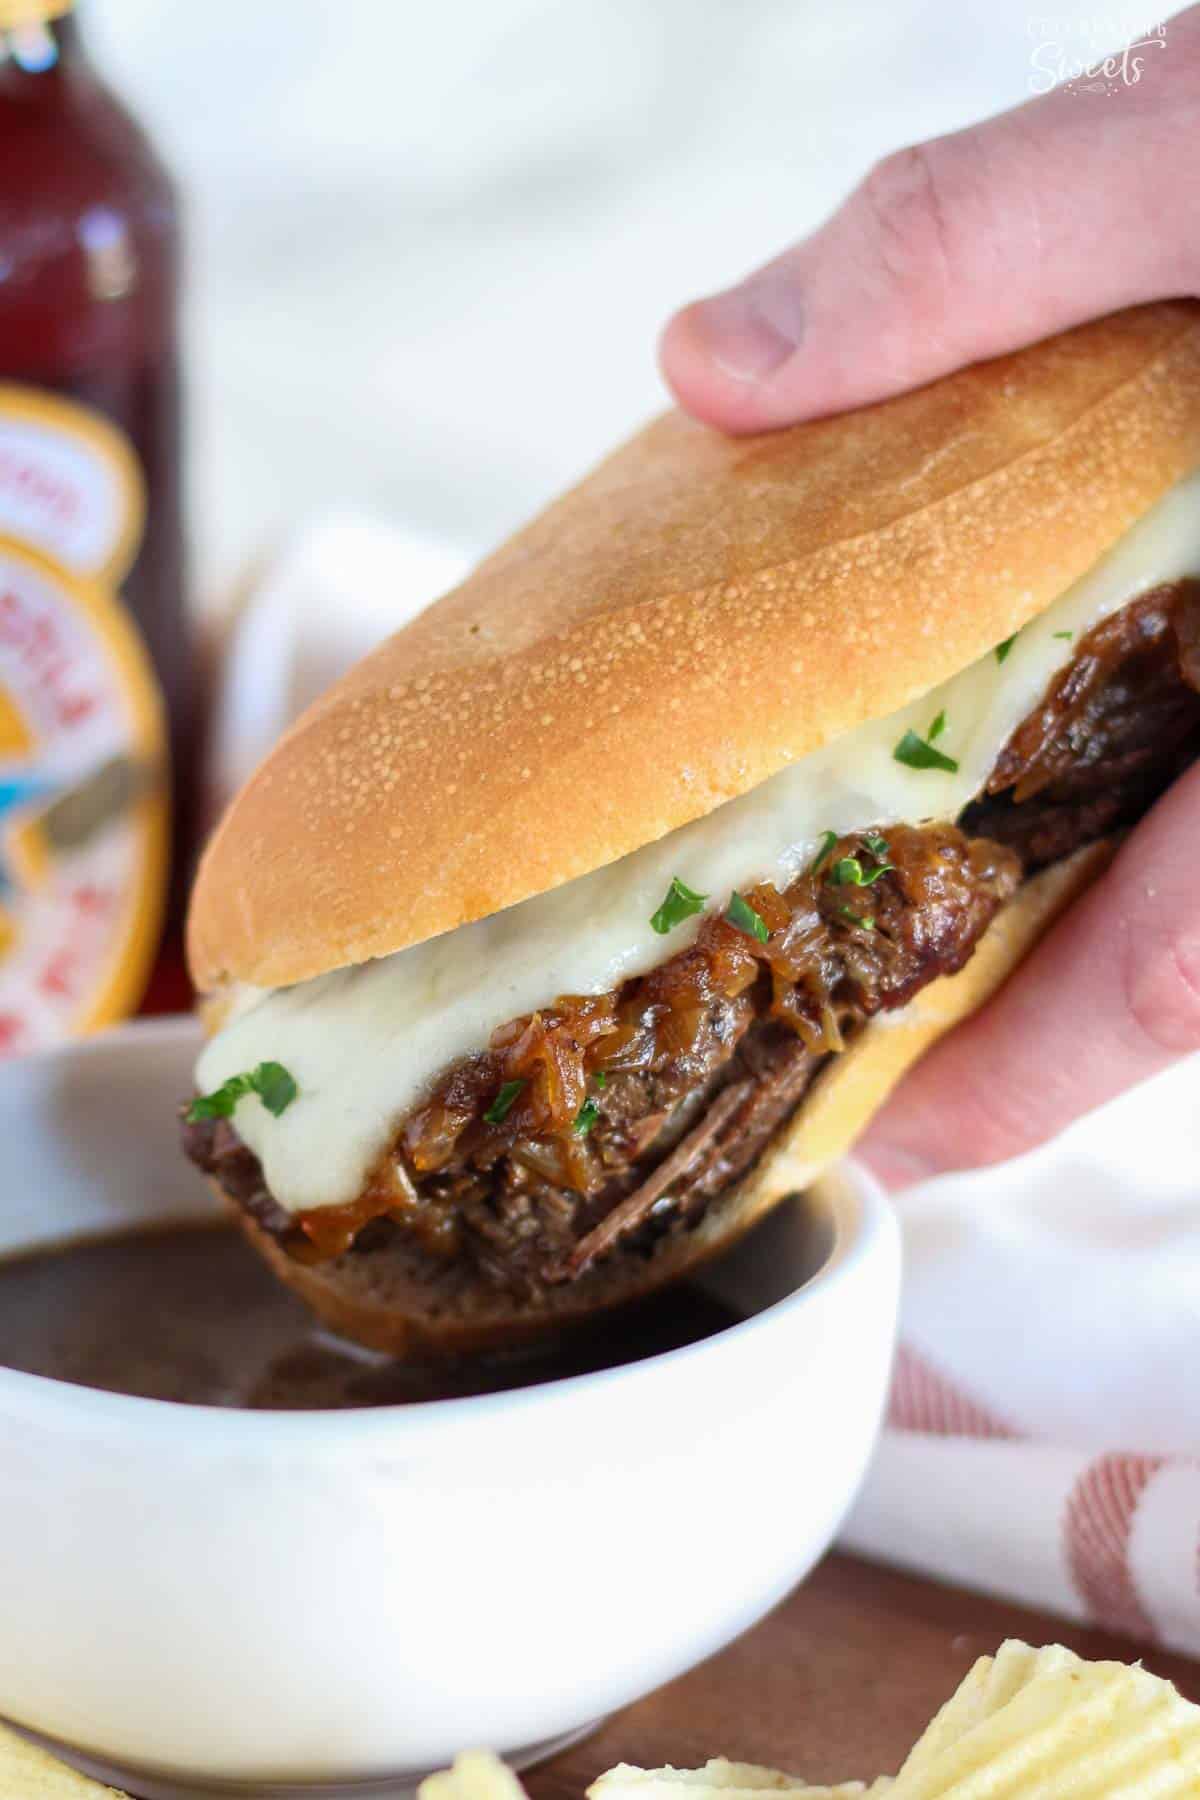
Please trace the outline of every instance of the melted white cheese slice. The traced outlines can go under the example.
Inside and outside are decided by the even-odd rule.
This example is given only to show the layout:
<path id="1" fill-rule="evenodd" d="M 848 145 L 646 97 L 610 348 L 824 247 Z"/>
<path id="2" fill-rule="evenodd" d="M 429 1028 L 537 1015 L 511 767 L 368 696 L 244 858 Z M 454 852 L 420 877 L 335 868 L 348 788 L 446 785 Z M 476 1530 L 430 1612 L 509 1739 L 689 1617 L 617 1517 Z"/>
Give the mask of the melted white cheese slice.
<path id="1" fill-rule="evenodd" d="M 991 652 L 939 688 L 888 718 L 855 729 L 698 820 L 584 878 L 391 956 L 278 990 L 257 991 L 206 1047 L 197 1066 L 197 1088 L 204 1093 L 264 1060 L 283 1062 L 298 1083 L 298 1098 L 276 1119 L 251 1095 L 236 1106 L 236 1130 L 261 1160 L 269 1190 L 285 1209 L 295 1212 L 351 1201 L 423 1089 L 454 1060 L 485 1047 L 495 1027 L 564 995 L 605 992 L 687 946 L 700 926 L 696 918 L 661 937 L 648 924 L 675 874 L 723 908 L 731 892 L 767 879 L 782 888 L 809 862 L 828 828 L 839 834 L 893 821 L 952 820 L 981 789 L 1011 731 L 1036 704 L 1080 636 L 1100 619 L 1157 583 L 1200 572 L 1200 476 L 1198 471 L 1170 492 L 1092 570 L 1018 636 L 1002 664 Z M 936 746 L 959 763 L 957 773 L 910 769 L 892 751 L 909 727 L 924 737 L 941 711 L 947 722 Z"/>

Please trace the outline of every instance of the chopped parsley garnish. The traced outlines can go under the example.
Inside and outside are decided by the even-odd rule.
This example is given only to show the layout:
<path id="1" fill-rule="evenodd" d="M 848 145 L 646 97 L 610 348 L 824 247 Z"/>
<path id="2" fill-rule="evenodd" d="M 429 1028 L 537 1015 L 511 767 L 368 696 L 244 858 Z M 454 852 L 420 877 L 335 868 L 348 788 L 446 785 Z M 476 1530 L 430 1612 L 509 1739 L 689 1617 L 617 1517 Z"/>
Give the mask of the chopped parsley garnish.
<path id="1" fill-rule="evenodd" d="M 607 1083 L 606 1073 L 603 1071 L 598 1071 L 594 1077 L 597 1087 L 602 1090 L 606 1087 Z"/>
<path id="2" fill-rule="evenodd" d="M 502 1084 L 493 1102 L 484 1114 L 485 1122 L 498 1125 L 504 1121 L 525 1084 L 524 1079 L 515 1079 Z"/>
<path id="3" fill-rule="evenodd" d="M 994 653 L 998 664 L 1003 665 L 1009 654 L 1016 640 L 1018 633 L 1015 633 L 995 647 Z"/>
<path id="4" fill-rule="evenodd" d="M 664 935 L 688 918 L 701 912 L 709 896 L 693 891 L 677 877 L 673 877 L 663 901 L 650 920 L 653 930 L 660 935 Z"/>
<path id="5" fill-rule="evenodd" d="M 831 830 L 827 830 L 823 833 L 820 847 L 808 870 L 809 874 L 815 876 L 819 873 L 838 840 L 838 834 Z"/>
<path id="6" fill-rule="evenodd" d="M 878 859 L 886 858 L 890 852 L 887 840 L 878 834 L 864 834 L 863 841 L 867 849 Z"/>
<path id="7" fill-rule="evenodd" d="M 586 1136 L 601 1116 L 600 1108 L 594 1099 L 588 1098 L 584 1102 L 574 1120 L 573 1129 L 579 1136 Z"/>
<path id="8" fill-rule="evenodd" d="M 935 769 L 953 773 L 958 771 L 959 765 L 957 760 L 944 754 L 930 742 L 909 728 L 893 751 L 894 760 L 918 770 Z"/>
<path id="9" fill-rule="evenodd" d="M 268 1111 L 275 1117 L 280 1116 L 297 1096 L 298 1090 L 296 1081 L 286 1067 L 274 1061 L 260 1063 L 251 1076 L 251 1085 Z"/>
<path id="10" fill-rule="evenodd" d="M 944 733 L 947 723 L 947 713 L 942 709 L 931 724 L 927 734 L 928 742 L 933 743 Z"/>
<path id="11" fill-rule="evenodd" d="M 767 942 L 769 935 L 769 930 L 764 920 L 736 890 L 731 897 L 730 904 L 725 916 L 728 922 L 747 935 L 761 942 Z"/>
<path id="12" fill-rule="evenodd" d="M 867 930 L 874 930 L 875 926 L 874 916 L 857 914 L 850 906 L 843 904 L 837 908 L 840 914 L 861 928 Z"/>
<path id="13" fill-rule="evenodd" d="M 848 857 L 839 860 L 832 870 L 831 879 L 836 885 L 850 885 L 858 887 L 870 887 L 883 875 L 893 869 L 894 865 L 884 862 L 867 872 L 858 858 Z"/>
<path id="14" fill-rule="evenodd" d="M 1072 630 L 1062 630 L 1054 632 L 1052 636 L 1056 639 L 1069 641 L 1073 639 L 1074 633 Z"/>
<path id="15" fill-rule="evenodd" d="M 253 1070 L 230 1077 L 218 1088 L 209 1094 L 195 1097 L 188 1108 L 187 1121 L 194 1122 L 231 1117 L 238 1102 L 249 1094 L 257 1094 L 265 1107 L 275 1117 L 280 1116 L 298 1095 L 298 1087 L 291 1073 L 278 1062 L 264 1061 Z"/>

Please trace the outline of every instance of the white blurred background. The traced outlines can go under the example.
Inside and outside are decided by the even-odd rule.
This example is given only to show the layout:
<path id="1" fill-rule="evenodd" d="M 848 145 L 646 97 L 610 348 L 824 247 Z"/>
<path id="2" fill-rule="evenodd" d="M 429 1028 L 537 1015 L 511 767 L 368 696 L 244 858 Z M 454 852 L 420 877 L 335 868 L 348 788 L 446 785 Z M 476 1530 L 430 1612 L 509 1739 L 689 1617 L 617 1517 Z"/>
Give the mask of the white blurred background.
<path id="1" fill-rule="evenodd" d="M 191 487 L 200 591 L 218 595 L 245 557 L 286 526 L 338 500 L 365 506 L 469 553 L 485 548 L 663 400 L 653 353 L 659 325 L 676 304 L 736 276 L 812 226 L 878 155 L 915 137 L 952 128 L 1028 96 L 1036 44 L 1052 41 L 1068 56 L 1117 43 L 1151 12 L 1113 0 L 708 0 L 90 0 L 91 38 L 100 58 L 159 139 L 186 192 L 190 233 Z"/>

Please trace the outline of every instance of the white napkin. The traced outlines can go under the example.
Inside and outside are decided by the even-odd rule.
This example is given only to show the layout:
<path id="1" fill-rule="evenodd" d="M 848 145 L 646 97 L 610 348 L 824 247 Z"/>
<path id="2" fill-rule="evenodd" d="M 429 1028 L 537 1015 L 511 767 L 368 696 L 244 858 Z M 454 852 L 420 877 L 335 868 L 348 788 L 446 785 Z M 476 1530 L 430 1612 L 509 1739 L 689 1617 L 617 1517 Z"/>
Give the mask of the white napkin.
<path id="1" fill-rule="evenodd" d="M 214 701 L 205 802 L 206 816 L 213 819 L 293 719 L 334 680 L 384 638 L 461 580 L 472 561 L 465 552 L 418 532 L 348 508 L 321 515 L 289 537 L 254 570 L 242 585 L 224 646 Z"/>
<path id="2" fill-rule="evenodd" d="M 888 1426 L 843 1541 L 853 1549 L 1200 1655 L 1200 1061 L 1194 1061 L 1097 1113 L 1042 1150 L 996 1170 L 928 1183 L 899 1202 L 908 1254 L 902 1336 Z M 288 543 L 251 584 L 232 631 L 220 681 L 211 776 L 218 801 L 236 787 L 299 709 L 366 650 L 466 573 L 467 555 L 415 533 L 348 512 L 317 520 Z"/>

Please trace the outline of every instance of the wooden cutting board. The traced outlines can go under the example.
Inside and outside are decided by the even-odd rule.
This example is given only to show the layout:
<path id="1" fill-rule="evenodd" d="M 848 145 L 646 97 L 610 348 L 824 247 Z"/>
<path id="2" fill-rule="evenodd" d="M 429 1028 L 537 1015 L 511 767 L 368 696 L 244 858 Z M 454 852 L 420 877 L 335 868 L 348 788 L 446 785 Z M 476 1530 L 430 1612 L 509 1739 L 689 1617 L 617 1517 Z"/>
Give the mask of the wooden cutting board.
<path id="1" fill-rule="evenodd" d="M 935 1584 L 848 1557 L 832 1555 L 773 1614 L 727 1650 L 604 1724 L 595 1734 L 524 1778 L 534 1800 L 579 1800 L 588 1783 L 613 1764 L 696 1766 L 715 1754 L 787 1769 L 817 1783 L 892 1774 L 933 1713 L 949 1697 L 976 1658 L 1012 1635 L 1034 1644 L 1062 1642 L 1090 1659 L 1142 1660 L 1156 1672 L 1171 1678 L 1189 1698 L 1200 1700 L 1200 1665 L 1180 1657 L 1144 1652 L 1135 1644 L 1043 1614 Z"/>

